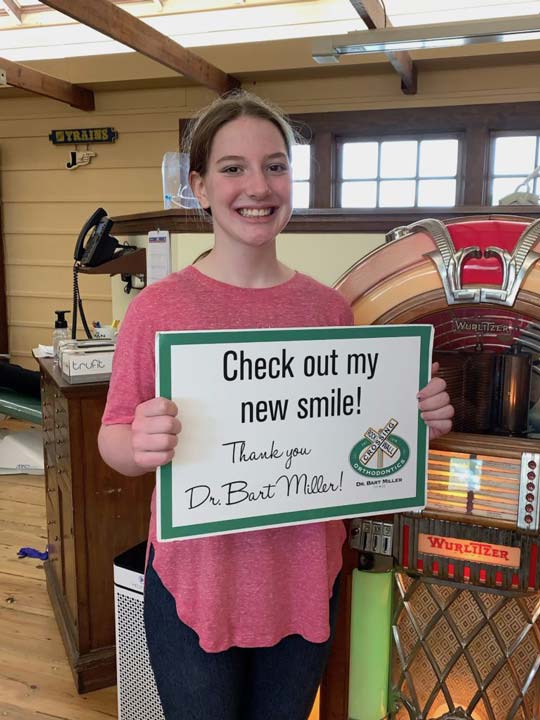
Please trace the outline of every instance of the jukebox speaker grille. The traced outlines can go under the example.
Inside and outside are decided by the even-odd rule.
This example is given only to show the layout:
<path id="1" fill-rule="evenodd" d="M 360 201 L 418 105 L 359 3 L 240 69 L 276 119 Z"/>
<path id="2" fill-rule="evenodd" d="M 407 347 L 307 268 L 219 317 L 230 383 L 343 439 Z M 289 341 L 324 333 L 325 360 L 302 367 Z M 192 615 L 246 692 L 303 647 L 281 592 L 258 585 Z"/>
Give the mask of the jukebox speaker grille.
<path id="1" fill-rule="evenodd" d="M 456 716 L 478 720 L 539 720 L 539 703 L 537 678 L 540 661 L 540 628 L 538 622 L 540 611 L 540 597 L 536 595 L 524 596 L 488 592 L 410 576 L 405 573 L 397 573 L 393 632 L 400 663 L 394 666 L 393 686 L 397 693 L 396 720 L 433 720 L 461 708 L 464 714 Z"/>

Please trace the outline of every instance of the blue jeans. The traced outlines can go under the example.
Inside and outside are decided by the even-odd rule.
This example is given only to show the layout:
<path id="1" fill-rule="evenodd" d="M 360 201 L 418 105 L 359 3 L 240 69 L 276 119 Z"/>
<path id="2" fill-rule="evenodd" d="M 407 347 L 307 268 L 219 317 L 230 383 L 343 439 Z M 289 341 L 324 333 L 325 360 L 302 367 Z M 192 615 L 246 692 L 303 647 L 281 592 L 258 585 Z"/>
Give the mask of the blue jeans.
<path id="1" fill-rule="evenodd" d="M 288 636 L 271 648 L 243 648 L 233 647 L 223 652 L 208 653 L 201 649 L 196 633 L 178 618 L 174 599 L 163 585 L 152 566 L 153 548 L 151 548 L 145 583 L 144 618 L 150 659 L 166 720 L 306 720 L 312 707 L 329 652 L 337 611 L 337 579 L 330 603 L 331 637 L 324 643 L 312 643 L 297 635 Z"/>

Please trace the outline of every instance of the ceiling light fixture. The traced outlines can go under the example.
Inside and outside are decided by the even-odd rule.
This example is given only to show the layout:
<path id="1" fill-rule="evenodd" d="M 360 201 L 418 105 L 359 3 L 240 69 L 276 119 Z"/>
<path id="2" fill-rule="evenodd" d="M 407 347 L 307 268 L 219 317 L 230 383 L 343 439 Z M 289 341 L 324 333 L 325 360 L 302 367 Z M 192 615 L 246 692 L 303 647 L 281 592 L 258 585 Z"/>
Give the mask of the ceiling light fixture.
<path id="1" fill-rule="evenodd" d="M 339 61 L 339 56 L 349 54 L 378 53 L 429 49 L 460 46 L 471 44 L 505 42 L 511 41 L 540 39 L 540 14 L 509 18 L 497 18 L 489 20 L 481 20 L 401 27 L 394 27 L 378 30 L 365 30 L 338 36 L 316 39 L 313 43 L 313 59 L 318 63 L 325 64 Z"/>

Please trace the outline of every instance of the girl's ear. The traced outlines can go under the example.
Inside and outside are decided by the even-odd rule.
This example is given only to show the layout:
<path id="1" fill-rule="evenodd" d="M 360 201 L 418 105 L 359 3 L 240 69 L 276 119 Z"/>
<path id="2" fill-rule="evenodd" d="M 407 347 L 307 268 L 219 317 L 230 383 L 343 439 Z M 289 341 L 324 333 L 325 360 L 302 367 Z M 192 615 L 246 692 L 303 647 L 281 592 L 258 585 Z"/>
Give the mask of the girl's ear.
<path id="1" fill-rule="evenodd" d="M 200 205 L 204 209 L 210 208 L 210 203 L 207 196 L 204 179 L 197 171 L 191 171 L 189 175 L 189 182 L 193 193 L 197 199 Z"/>

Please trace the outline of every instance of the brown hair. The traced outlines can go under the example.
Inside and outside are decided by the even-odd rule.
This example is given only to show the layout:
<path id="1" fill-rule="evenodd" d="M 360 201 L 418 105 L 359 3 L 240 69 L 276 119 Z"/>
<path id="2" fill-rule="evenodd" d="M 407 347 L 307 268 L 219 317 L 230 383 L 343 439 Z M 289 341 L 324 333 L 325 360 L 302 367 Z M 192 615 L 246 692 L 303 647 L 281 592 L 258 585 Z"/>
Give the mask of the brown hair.
<path id="1" fill-rule="evenodd" d="M 199 173 L 202 177 L 206 173 L 213 140 L 219 129 L 227 123 L 241 116 L 245 116 L 263 119 L 272 123 L 279 131 L 285 143 L 287 154 L 290 160 L 292 146 L 295 142 L 295 134 L 288 121 L 278 108 L 255 95 L 244 91 L 234 91 L 215 100 L 210 106 L 205 108 L 190 122 L 185 143 L 190 161 L 190 170 Z"/>

